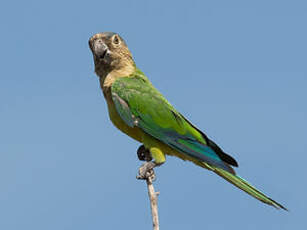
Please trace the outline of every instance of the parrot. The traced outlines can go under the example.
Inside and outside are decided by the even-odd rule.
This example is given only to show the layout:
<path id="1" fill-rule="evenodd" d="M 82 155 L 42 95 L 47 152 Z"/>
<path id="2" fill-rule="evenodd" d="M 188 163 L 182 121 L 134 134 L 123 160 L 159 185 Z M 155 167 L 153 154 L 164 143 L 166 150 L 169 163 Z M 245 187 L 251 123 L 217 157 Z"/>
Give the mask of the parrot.
<path id="1" fill-rule="evenodd" d="M 203 132 L 194 125 L 172 106 L 165 98 L 152 84 L 142 71 L 137 67 L 125 41 L 118 33 L 110 32 L 102 32 L 94 35 L 89 39 L 89 47 L 93 55 L 95 72 L 99 79 L 100 84 L 108 109 L 109 117 L 114 126 L 124 133 L 142 144 L 137 151 L 140 160 L 146 160 L 139 171 L 139 179 L 145 179 L 148 172 L 154 168 L 163 164 L 166 160 L 166 155 L 175 156 L 183 160 L 187 160 L 192 162 L 196 165 L 215 173 L 243 191 L 262 202 L 278 209 L 288 210 L 283 206 L 269 197 L 235 173 L 234 167 L 238 167 L 237 161 L 225 152 Z"/>

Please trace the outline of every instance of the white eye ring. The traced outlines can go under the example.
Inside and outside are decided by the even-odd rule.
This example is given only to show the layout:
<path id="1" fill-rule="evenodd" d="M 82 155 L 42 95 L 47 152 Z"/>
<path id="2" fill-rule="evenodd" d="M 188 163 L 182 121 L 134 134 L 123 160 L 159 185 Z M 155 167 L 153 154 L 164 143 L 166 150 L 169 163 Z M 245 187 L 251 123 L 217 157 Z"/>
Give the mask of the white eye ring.
<path id="1" fill-rule="evenodd" d="M 120 39 L 118 35 L 116 34 L 115 34 L 112 39 L 113 44 L 118 45 L 120 45 Z"/>

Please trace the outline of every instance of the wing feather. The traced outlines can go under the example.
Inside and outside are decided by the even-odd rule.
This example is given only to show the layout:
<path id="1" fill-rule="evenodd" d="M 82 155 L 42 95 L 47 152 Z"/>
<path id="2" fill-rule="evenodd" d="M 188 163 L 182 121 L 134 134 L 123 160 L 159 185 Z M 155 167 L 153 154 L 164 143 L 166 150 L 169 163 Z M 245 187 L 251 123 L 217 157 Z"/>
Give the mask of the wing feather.
<path id="1" fill-rule="evenodd" d="M 113 84 L 111 89 L 112 93 L 112 98 L 115 104 L 116 109 L 120 116 L 130 127 L 137 126 L 150 135 L 158 139 L 176 150 L 181 152 L 200 161 L 205 162 L 216 167 L 221 168 L 231 173 L 234 173 L 233 169 L 225 162 L 222 159 L 216 151 L 216 149 L 221 151 L 219 147 L 212 148 L 212 142 L 211 147 L 209 139 L 182 116 L 161 94 L 157 89 L 155 89 L 145 76 L 139 71 L 134 75 L 117 79 Z"/>

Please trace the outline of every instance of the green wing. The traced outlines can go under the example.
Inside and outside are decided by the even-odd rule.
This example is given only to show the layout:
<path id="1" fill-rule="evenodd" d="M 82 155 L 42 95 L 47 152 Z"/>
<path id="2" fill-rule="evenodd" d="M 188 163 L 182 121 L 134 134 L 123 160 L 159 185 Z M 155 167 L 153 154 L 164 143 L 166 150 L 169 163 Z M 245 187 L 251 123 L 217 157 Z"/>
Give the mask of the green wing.
<path id="1" fill-rule="evenodd" d="M 141 71 L 137 70 L 136 73 L 130 76 L 117 79 L 113 84 L 111 90 L 112 94 L 112 98 L 115 104 L 117 111 L 121 117 L 130 127 L 137 126 L 145 132 L 161 141 L 180 152 L 196 159 L 227 171 L 233 173 L 233 169 L 227 164 L 237 165 L 236 161 L 221 150 L 214 142 L 210 140 L 201 132 L 189 122 L 178 112 L 174 108 L 148 80 Z"/>
<path id="2" fill-rule="evenodd" d="M 145 132 L 184 154 L 200 161 L 208 168 L 234 185 L 259 200 L 265 203 L 273 206 L 277 208 L 287 209 L 261 192 L 239 176 L 235 175 L 234 171 L 229 165 L 237 166 L 237 162 L 230 156 L 225 153 L 212 141 L 203 133 L 194 126 L 178 112 L 174 108 L 160 93 L 157 89 L 156 90 L 141 71 L 137 70 L 135 74 L 127 77 L 117 79 L 113 84 L 111 90 L 112 94 L 112 98 L 115 104 L 117 111 L 121 117 L 130 127 L 137 126 Z"/>

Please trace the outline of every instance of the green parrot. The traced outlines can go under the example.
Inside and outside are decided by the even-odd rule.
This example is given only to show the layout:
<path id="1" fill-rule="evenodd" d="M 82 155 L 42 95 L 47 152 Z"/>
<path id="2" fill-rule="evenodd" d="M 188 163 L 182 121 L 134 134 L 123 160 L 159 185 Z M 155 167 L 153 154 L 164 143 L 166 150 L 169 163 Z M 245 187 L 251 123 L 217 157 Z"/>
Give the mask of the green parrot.
<path id="1" fill-rule="evenodd" d="M 165 162 L 165 155 L 169 155 L 176 156 L 184 160 L 188 160 L 203 168 L 207 169 L 215 173 L 255 198 L 269 205 L 286 210 L 286 208 L 277 202 L 270 198 L 243 179 L 236 174 L 232 166 L 236 167 L 239 165 L 234 158 L 227 154 L 201 131 L 190 122 L 169 103 L 163 96 L 151 83 L 141 70 L 137 68 L 130 52 L 125 42 L 118 34 L 111 32 L 105 32 L 96 34 L 90 38 L 89 45 L 93 55 L 95 67 L 95 71 L 99 79 L 102 90 L 107 103 L 109 116 L 113 124 L 124 133 L 143 144 L 138 150 L 139 159 L 148 160 L 141 168 L 139 172 L 139 178 L 145 178 L 149 171 Z"/>

